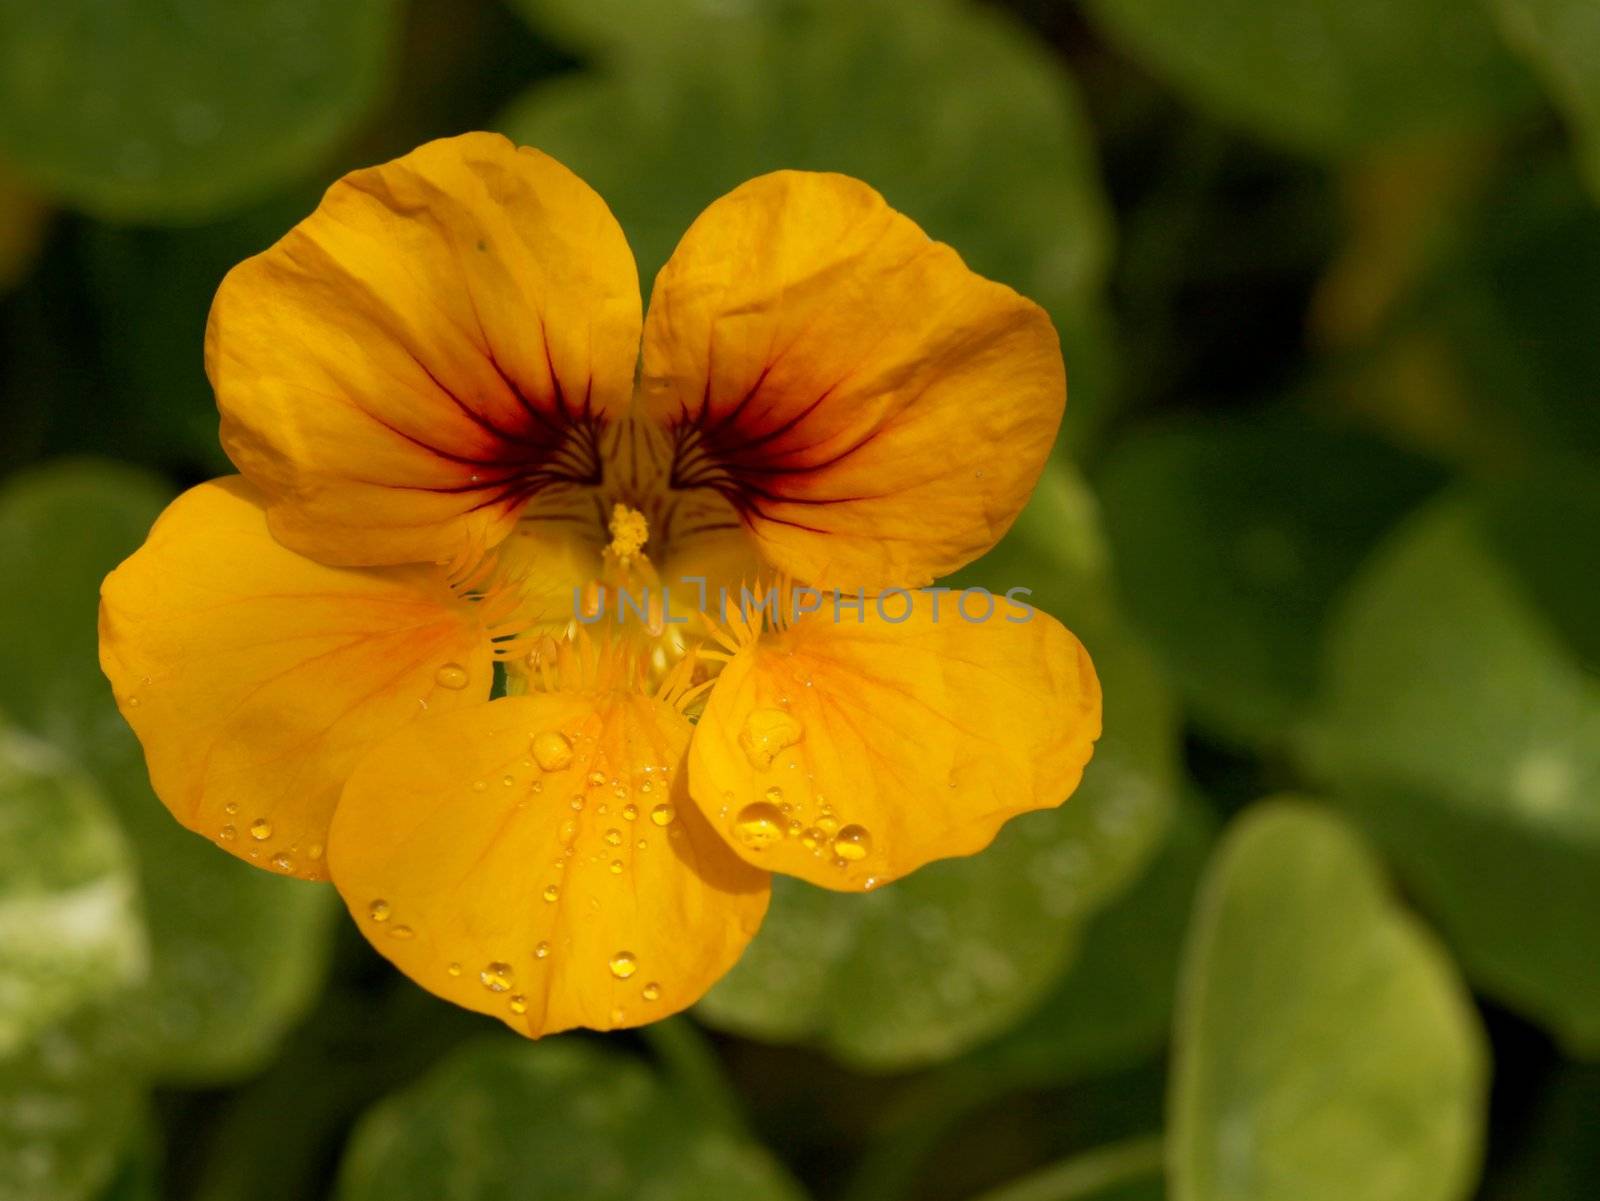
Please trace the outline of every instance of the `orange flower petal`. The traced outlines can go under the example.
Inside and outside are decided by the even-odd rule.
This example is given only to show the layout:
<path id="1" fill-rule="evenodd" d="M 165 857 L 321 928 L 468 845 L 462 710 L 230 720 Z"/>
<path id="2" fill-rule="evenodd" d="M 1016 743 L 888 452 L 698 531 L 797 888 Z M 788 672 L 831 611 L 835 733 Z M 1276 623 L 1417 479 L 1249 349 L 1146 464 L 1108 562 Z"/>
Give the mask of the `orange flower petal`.
<path id="1" fill-rule="evenodd" d="M 418 567 L 365 570 L 328 568 L 285 549 L 269 535 L 260 495 L 246 481 L 234 476 L 198 486 L 178 497 L 157 522 L 144 546 L 107 577 L 101 592 L 100 657 L 122 712 L 143 743 L 154 790 L 182 824 L 256 865 L 313 879 L 324 878 L 323 850 L 334 805 L 350 769 L 373 743 L 421 715 L 486 700 L 492 682 L 491 648 L 469 606 L 455 598 L 438 569 Z"/>
<path id="2" fill-rule="evenodd" d="M 554 159 L 480 132 L 431 143 L 389 164 L 352 173 L 330 188 L 317 210 L 270 249 L 237 266 L 222 282 L 205 338 L 207 367 L 222 414 L 222 440 L 232 460 L 266 494 L 272 531 L 290 547 L 332 564 L 379 564 L 447 559 L 502 539 L 528 496 L 554 480 L 588 478 L 597 466 L 591 419 L 621 414 L 631 397 L 641 318 L 636 268 L 620 229 L 600 197 Z"/>
<path id="3" fill-rule="evenodd" d="M 1074 791 L 1100 732 L 1102 694 L 1083 645 L 1056 620 L 1038 611 L 1019 622 L 1020 607 L 1000 598 L 989 621 L 968 622 L 958 612 L 959 593 L 887 594 L 882 615 L 869 599 L 864 622 L 844 608 L 836 621 L 831 602 L 779 632 L 770 631 L 739 651 L 716 680 L 689 754 L 693 799 L 747 861 L 836 890 L 865 889 L 906 875 L 931 860 L 975 853 L 987 845 L 1010 816 L 1059 804 Z M 984 604 L 974 596 L 967 611 L 976 619 Z"/>
<path id="4" fill-rule="evenodd" d="M 735 502 L 771 564 L 812 585 L 850 589 L 924 585 L 979 556 L 1008 529 L 1032 489 L 1055 437 L 1066 395 L 1058 338 L 1045 312 L 1010 289 L 972 274 L 953 250 L 932 240 L 868 186 L 845 176 L 786 171 L 756 178 L 715 203 L 694 223 L 657 279 L 643 336 L 643 395 L 649 413 L 680 426 L 674 485 L 714 487 Z"/>
<path id="5" fill-rule="evenodd" d="M 352 775 L 334 821 L 330 850 L 331 876 L 369 940 L 400 969 L 427 989 L 460 1005 L 492 1015 L 534 1037 L 578 1026 L 602 1029 L 643 1024 L 690 1006 L 734 963 L 759 925 L 769 898 L 769 876 L 734 857 L 683 795 L 681 762 L 691 727 L 677 710 L 644 694 L 560 692 L 502 698 L 480 708 L 428 721 L 377 748 Z"/>

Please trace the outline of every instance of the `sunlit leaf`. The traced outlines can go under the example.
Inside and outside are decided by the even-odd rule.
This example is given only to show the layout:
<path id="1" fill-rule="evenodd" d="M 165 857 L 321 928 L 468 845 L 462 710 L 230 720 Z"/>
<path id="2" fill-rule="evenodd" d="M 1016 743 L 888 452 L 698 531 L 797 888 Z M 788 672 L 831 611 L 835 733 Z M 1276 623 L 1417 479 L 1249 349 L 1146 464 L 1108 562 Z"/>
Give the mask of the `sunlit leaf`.
<path id="1" fill-rule="evenodd" d="M 1233 421 L 1193 422 L 1132 437 L 1114 447 L 1102 476 L 1102 497 L 1121 590 L 1132 617 L 1153 640 L 1196 716 L 1237 741 L 1268 743 L 1282 739 L 1315 690 L 1319 630 L 1330 604 L 1378 537 L 1438 481 L 1438 471 L 1368 438 L 1279 417 L 1246 425 Z"/>
<path id="2" fill-rule="evenodd" d="M 1070 81 L 1044 48 L 999 12 L 955 0 L 801 0 L 791 3 L 590 6 L 530 0 L 524 6 L 562 27 L 580 26 L 615 50 L 590 72 L 537 86 L 500 121 L 508 135 L 552 153 L 589 181 L 613 207 L 633 246 L 646 287 L 692 220 L 714 199 L 755 175 L 783 168 L 837 171 L 862 177 L 934 236 L 955 246 L 973 269 L 1012 285 L 1050 310 L 1062 332 L 1074 388 L 1067 421 L 1075 436 L 1100 418 L 1108 401 L 1105 319 L 1098 300 L 1109 257 L 1108 218 L 1084 117 Z"/>
<path id="3" fill-rule="evenodd" d="M 156 12 L 136 0 L 65 0 L 48 4 L 9 3 L 0 7 L 0 150 L 39 187 L 96 214 L 118 218 L 190 218 L 222 210 L 312 167 L 362 117 L 386 78 L 397 7 L 392 0 L 274 0 L 243 5 L 204 0 Z"/>
<path id="4" fill-rule="evenodd" d="M 1127 53 L 1197 103 L 1276 142 L 1315 153 L 1343 154 L 1381 143 L 1487 127 L 1527 109 L 1534 97 L 1533 84 L 1501 44 L 1493 21 L 1481 5 L 1443 0 L 1221 0 L 1087 0 L 1088 13 Z"/>
<path id="5" fill-rule="evenodd" d="M 44 750 L 0 730 L 0 1058 L 15 1056 L 34 1034 L 63 1020 L 85 1003 L 124 990 L 142 978 L 148 962 L 132 858 L 116 823 L 92 783 L 54 763 Z"/>
<path id="6" fill-rule="evenodd" d="M 1497 997 L 1554 1027 L 1574 1049 L 1600 1054 L 1600 757 L 1600 682 L 1583 670 L 1512 568 L 1494 554 L 1482 508 L 1457 497 L 1435 505 L 1398 533 L 1359 580 L 1329 636 L 1325 698 L 1305 750 L 1311 767 L 1389 851 L 1421 902 L 1433 912 L 1476 979 Z M 1573 514 L 1556 507 L 1543 515 L 1547 554 L 1588 541 L 1593 530 L 1572 525 Z M 1592 578 L 1581 592 L 1592 602 Z"/>
<path id="7" fill-rule="evenodd" d="M 701 1015 L 718 1026 L 770 1041 L 817 1041 L 845 1060 L 879 1070 L 949 1058 L 998 1033 L 1041 999 L 1071 961 L 1085 920 L 1129 884 L 1156 848 L 1175 804 L 1175 729 L 1167 687 L 1138 643 L 1115 621 L 1104 586 L 1104 555 L 1091 498 L 1065 467 L 1048 472 L 1027 511 L 1001 546 L 954 581 L 957 586 L 986 586 L 998 594 L 1016 586 L 1032 588 L 1030 602 L 1065 620 L 1087 645 L 1105 689 L 1104 733 L 1077 792 L 1058 809 L 1015 818 L 988 849 L 970 858 L 936 863 L 867 896 L 844 896 L 779 879 L 767 921 L 741 961 L 699 1006 Z"/>
<path id="8" fill-rule="evenodd" d="M 593 1042 L 567 1037 L 530 1044 L 503 1037 L 465 1047 L 411 1088 L 377 1105 L 357 1126 L 338 1178 L 337 1201 L 503 1201 L 507 1198 L 582 1198 L 586 1201 L 794 1201 L 802 1194 L 764 1150 L 718 1122 L 691 1098 L 635 1060 Z"/>
<path id="9" fill-rule="evenodd" d="M 1600 59 L 1600 10 L 1589 0 L 1492 0 L 1511 45 L 1523 55 L 1542 78 L 1557 104 L 1561 106 L 1571 123 L 1579 154 L 1591 187 L 1600 197 L 1600 74 L 1595 65 Z"/>
<path id="10" fill-rule="evenodd" d="M 314 995 L 325 968 L 334 902 L 328 891 L 253 870 L 179 827 L 151 792 L 138 744 L 116 711 L 108 685 L 98 669 L 95 632 L 99 582 L 122 558 L 137 548 L 167 491 L 145 474 L 109 465 L 84 463 L 52 467 L 14 478 L 0 493 L 0 560 L 8 565 L 0 581 L 0 626 L 20 634 L 0 641 L 0 710 L 62 755 L 92 771 L 122 823 L 137 863 L 150 939 L 150 972 L 145 984 L 124 994 L 116 1032 L 124 1054 L 141 1058 L 163 1078 L 209 1078 L 243 1072 L 256 1065 Z"/>
<path id="11" fill-rule="evenodd" d="M 98 1033 L 103 1023 L 91 1020 L 50 1029 L 19 1052 L 0 1060 L 0 1196 L 26 1201 L 90 1201 L 113 1175 L 139 1122 L 142 1109 L 142 1088 L 106 1053 Z"/>
<path id="12" fill-rule="evenodd" d="M 1168 1182 L 1174 1201 L 1458 1201 L 1471 1191 L 1478 1171 L 1487 1079 L 1486 1049 L 1474 1009 L 1447 956 L 1425 929 L 1398 905 L 1370 854 L 1337 819 L 1306 804 L 1283 802 L 1256 807 L 1228 832 L 1207 875 L 1188 940 L 1175 1031 L 1176 1054 L 1169 1104 Z"/>

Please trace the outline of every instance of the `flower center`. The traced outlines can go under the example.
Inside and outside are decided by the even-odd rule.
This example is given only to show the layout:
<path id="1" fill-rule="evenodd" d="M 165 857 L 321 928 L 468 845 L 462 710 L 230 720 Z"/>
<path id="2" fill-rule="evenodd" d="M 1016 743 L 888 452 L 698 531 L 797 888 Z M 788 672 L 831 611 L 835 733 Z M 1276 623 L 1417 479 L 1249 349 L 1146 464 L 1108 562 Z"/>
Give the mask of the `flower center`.
<path id="1" fill-rule="evenodd" d="M 611 539 L 607 552 L 615 557 L 621 566 L 626 567 L 641 553 L 649 538 L 649 526 L 643 512 L 617 501 L 613 506 L 609 524 Z"/>

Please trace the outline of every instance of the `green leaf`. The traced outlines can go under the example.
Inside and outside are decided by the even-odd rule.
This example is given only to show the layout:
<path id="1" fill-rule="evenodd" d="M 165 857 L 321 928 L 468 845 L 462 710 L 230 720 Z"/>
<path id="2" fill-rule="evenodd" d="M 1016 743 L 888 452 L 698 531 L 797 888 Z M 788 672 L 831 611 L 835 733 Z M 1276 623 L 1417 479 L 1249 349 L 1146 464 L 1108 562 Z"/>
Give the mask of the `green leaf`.
<path id="1" fill-rule="evenodd" d="M 597 1042 L 567 1036 L 532 1044 L 505 1038 L 485 1040 L 462 1049 L 411 1088 L 377 1105 L 357 1125 L 339 1175 L 337 1201 L 437 1201 L 501 1201 L 505 1198 L 569 1197 L 595 1201 L 633 1201 L 645 1197 L 667 1201 L 793 1201 L 802 1194 L 766 1152 L 709 1117 L 689 1096 L 629 1057 L 606 1050 Z"/>
<path id="2" fill-rule="evenodd" d="M 1513 571 L 1493 553 L 1484 503 L 1457 497 L 1438 502 L 1397 534 L 1357 582 L 1329 636 L 1324 702 L 1303 750 L 1308 765 L 1390 853 L 1419 899 L 1437 918 L 1477 981 L 1494 996 L 1553 1027 L 1574 1051 L 1600 1053 L 1600 746 L 1600 685 L 1581 669 Z M 1561 543 L 1578 548 L 1594 534 L 1559 507 L 1543 515 L 1548 554 L 1558 555 Z M 1582 590 L 1592 605 L 1592 577 Z"/>
<path id="3" fill-rule="evenodd" d="M 1571 124 L 1584 170 L 1592 190 L 1600 197 L 1600 73 L 1594 66 L 1600 59 L 1600 12 L 1590 0 L 1493 0 L 1510 45 L 1522 55 L 1542 79 Z"/>
<path id="4" fill-rule="evenodd" d="M 391 0 L 284 0 L 244 5 L 202 0 L 156 13 L 138 0 L 65 0 L 50 4 L 8 3 L 0 7 L 0 151 L 37 185 L 95 214 L 118 219 L 191 219 L 223 210 L 312 168 L 359 121 L 386 81 L 398 8 Z"/>
<path id="5" fill-rule="evenodd" d="M 1316 154 L 1343 155 L 1379 144 L 1492 127 L 1530 108 L 1536 94 L 1531 81 L 1501 45 L 1493 22 L 1479 4 L 1445 0 L 1216 0 L 1202 4 L 1181 0 L 1087 0 L 1088 14 L 1131 56 L 1197 104 L 1274 142 Z"/>
<path id="6" fill-rule="evenodd" d="M 1168 1182 L 1174 1201 L 1453 1201 L 1469 1194 L 1477 1174 L 1485 1113 L 1488 1056 L 1475 1011 L 1447 956 L 1425 929 L 1396 902 L 1371 855 L 1337 819 L 1309 805 L 1281 801 L 1249 810 L 1227 834 L 1208 873 L 1186 947 L 1175 1034 L 1176 1051 L 1169 1101 Z"/>
<path id="7" fill-rule="evenodd" d="M 147 969 L 147 950 L 131 856 L 114 819 L 91 783 L 53 763 L 47 752 L 0 730 L 0 1059 L 14 1055 L 38 1032 L 66 1018 L 85 1003 L 124 990 L 141 979 Z"/>
<path id="8" fill-rule="evenodd" d="M 103 1024 L 96 1020 L 49 1029 L 21 1052 L 0 1060 L 0 1196 L 29 1201 L 85 1201 L 96 1196 L 111 1178 L 138 1128 L 143 1110 L 142 1090 L 105 1051 L 99 1035 Z"/>
<path id="9" fill-rule="evenodd" d="M 314 997 L 325 970 L 335 904 L 329 890 L 255 871 L 181 828 L 151 792 L 138 744 L 116 711 L 108 685 L 97 669 L 96 630 L 99 580 L 140 544 L 167 491 L 143 473 L 98 463 L 58 465 L 16 477 L 0 492 L 0 558 L 8 567 L 0 581 L 0 626 L 26 634 L 0 641 L 0 708 L 63 756 L 93 771 L 120 820 L 136 857 L 150 940 L 150 973 L 144 985 L 125 994 L 116 1032 L 124 1054 L 141 1058 L 163 1079 L 206 1080 L 252 1070 Z"/>
<path id="10" fill-rule="evenodd" d="M 1070 970 L 1040 1006 L 996 1043 L 973 1054 L 977 1061 L 1013 1080 L 1042 1085 L 1123 1069 L 1155 1053 L 1165 1044 L 1170 1027 L 1181 948 L 1199 879 L 1213 839 L 1213 819 L 1202 803 L 1190 800 L 1179 807 L 1165 842 L 1136 884 L 1090 920 Z"/>
<path id="11" fill-rule="evenodd" d="M 1334 599 L 1382 533 L 1439 481 L 1437 470 L 1368 438 L 1277 416 L 1252 422 L 1195 421 L 1134 436 L 1115 446 L 1104 468 L 1101 491 L 1119 582 L 1133 619 L 1154 641 L 1196 717 L 1234 741 L 1269 744 L 1283 739 L 1315 693 L 1320 627 Z"/>
<path id="12" fill-rule="evenodd" d="M 861 177 L 934 236 L 953 245 L 976 271 L 1010 284 L 1048 309 L 1063 333 L 1074 392 L 1067 419 L 1075 437 L 1100 418 L 1110 400 L 1104 314 L 1099 301 L 1109 261 L 1109 215 L 1098 181 L 1088 127 L 1069 79 L 1049 52 L 1000 13 L 956 0 L 805 0 L 737 5 L 585 4 L 527 0 L 526 7 L 561 26 L 577 26 L 615 50 L 598 71 L 540 85 L 515 104 L 499 123 L 511 137 L 552 153 L 592 184 L 613 208 L 629 238 L 647 285 L 694 218 L 712 201 L 751 177 L 783 167 L 837 171 Z"/>
<path id="13" fill-rule="evenodd" d="M 1104 733 L 1077 792 L 1058 809 L 1021 816 L 1008 824 L 990 847 L 970 858 L 935 863 L 868 896 L 834 894 L 780 878 L 771 911 L 745 956 L 700 1005 L 698 1013 L 714 1025 L 768 1041 L 817 1041 L 843 1060 L 874 1070 L 895 1069 L 952 1057 L 999 1033 L 1043 998 L 1072 960 L 1084 921 L 1128 885 L 1155 851 L 1176 802 L 1176 729 L 1166 686 L 1140 646 L 1114 621 L 1102 577 L 1103 556 L 1092 499 L 1065 467 L 1053 467 L 1011 534 L 989 557 L 951 582 L 954 586 L 1033 587 L 1032 602 L 1065 618 L 1089 649 L 1105 689 Z"/>
<path id="14" fill-rule="evenodd" d="M 138 546 L 170 496 L 170 489 L 147 473 L 105 462 L 62 462 L 11 477 L 0 489 L 0 561 L 8 565 L 0 577 L 0 626 L 14 634 L 0 641 L 0 709 L 19 726 L 63 750 L 68 758 L 82 762 L 105 737 L 126 730 L 98 667 L 96 618 L 100 580 Z"/>

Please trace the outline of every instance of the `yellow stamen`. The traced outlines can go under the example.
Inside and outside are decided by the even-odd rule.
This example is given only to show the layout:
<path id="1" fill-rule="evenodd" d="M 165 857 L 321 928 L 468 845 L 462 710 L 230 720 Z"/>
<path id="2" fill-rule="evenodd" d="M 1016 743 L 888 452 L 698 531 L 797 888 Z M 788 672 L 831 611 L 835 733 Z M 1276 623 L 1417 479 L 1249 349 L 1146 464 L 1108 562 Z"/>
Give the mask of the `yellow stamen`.
<path id="1" fill-rule="evenodd" d="M 648 540 L 649 530 L 646 519 L 641 512 L 619 502 L 614 505 L 609 525 L 612 540 L 607 549 L 624 568 L 640 553 Z"/>

